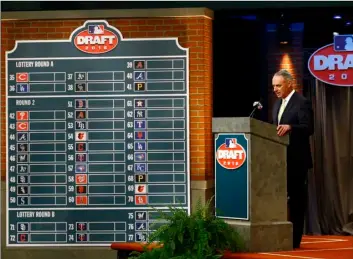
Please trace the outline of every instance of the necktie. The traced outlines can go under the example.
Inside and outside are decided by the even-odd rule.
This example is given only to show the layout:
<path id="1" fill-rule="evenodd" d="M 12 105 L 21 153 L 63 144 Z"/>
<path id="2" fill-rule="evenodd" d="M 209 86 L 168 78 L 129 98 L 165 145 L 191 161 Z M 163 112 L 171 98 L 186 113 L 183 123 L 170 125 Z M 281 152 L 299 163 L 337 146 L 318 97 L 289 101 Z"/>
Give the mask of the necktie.
<path id="1" fill-rule="evenodd" d="M 279 110 L 278 115 L 278 124 L 279 124 L 283 113 L 286 106 L 286 100 L 284 99 L 283 98 L 282 103 Z"/>

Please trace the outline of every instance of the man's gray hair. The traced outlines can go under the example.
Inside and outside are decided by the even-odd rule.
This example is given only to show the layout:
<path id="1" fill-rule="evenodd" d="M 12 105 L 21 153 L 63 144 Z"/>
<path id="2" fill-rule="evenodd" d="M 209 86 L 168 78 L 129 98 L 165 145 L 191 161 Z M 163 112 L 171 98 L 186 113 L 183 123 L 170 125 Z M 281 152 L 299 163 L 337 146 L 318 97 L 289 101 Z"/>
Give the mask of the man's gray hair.
<path id="1" fill-rule="evenodd" d="M 293 79 L 292 75 L 285 69 L 282 69 L 280 70 L 273 75 L 276 76 L 281 76 L 287 81 L 292 81 Z"/>

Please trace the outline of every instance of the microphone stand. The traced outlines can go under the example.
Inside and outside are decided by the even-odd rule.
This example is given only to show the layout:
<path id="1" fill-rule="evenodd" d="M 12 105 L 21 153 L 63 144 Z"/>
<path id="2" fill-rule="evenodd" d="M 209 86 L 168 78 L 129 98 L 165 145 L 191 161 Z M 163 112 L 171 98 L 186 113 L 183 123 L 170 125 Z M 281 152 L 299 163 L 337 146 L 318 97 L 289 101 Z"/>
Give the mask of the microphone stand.
<path id="1" fill-rule="evenodd" d="M 263 108 L 261 102 L 262 102 L 262 98 L 260 98 L 260 101 L 254 102 L 253 107 L 254 105 L 254 108 L 249 116 L 251 118 L 252 118 L 254 114 L 257 109 L 260 110 Z"/>
<path id="2" fill-rule="evenodd" d="M 258 108 L 256 105 L 255 108 L 254 108 L 249 116 L 251 118 L 252 118 L 255 112 Z"/>

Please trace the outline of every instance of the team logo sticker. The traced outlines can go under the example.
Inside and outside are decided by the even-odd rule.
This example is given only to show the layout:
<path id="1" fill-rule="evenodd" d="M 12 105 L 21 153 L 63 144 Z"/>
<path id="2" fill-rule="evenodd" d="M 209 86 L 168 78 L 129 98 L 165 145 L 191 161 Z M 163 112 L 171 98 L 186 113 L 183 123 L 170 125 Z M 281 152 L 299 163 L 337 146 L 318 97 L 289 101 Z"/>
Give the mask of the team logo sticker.
<path id="1" fill-rule="evenodd" d="M 147 190 L 147 185 L 145 184 L 136 184 L 135 187 L 135 194 L 146 194 Z"/>
<path id="2" fill-rule="evenodd" d="M 29 74 L 27 73 L 16 73 L 16 81 L 19 82 L 28 82 L 29 80 Z"/>
<path id="3" fill-rule="evenodd" d="M 94 24 L 92 23 L 78 33 L 74 39 L 74 44 L 76 48 L 83 52 L 91 54 L 100 54 L 105 53 L 111 51 L 117 47 L 118 43 L 118 36 L 112 31 L 107 28 L 105 24 L 98 24 L 100 23 Z"/>
<path id="4" fill-rule="evenodd" d="M 218 164 L 222 166 L 223 168 L 232 170 L 240 168 L 245 162 L 247 157 L 245 149 L 238 143 L 236 138 L 226 138 L 224 143 L 218 147 L 217 151 L 216 152 L 216 157 Z"/>

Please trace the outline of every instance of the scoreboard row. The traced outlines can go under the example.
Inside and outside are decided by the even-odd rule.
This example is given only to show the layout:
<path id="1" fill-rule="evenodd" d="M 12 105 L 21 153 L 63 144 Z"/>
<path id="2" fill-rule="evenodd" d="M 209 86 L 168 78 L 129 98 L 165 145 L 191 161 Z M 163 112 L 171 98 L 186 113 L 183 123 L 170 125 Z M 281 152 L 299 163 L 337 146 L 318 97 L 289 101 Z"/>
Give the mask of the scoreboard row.
<path id="1" fill-rule="evenodd" d="M 69 41 L 17 42 L 16 49 L 7 53 L 7 187 L 7 246 L 44 246 L 109 245 L 113 242 L 141 242 L 147 240 L 149 233 L 165 222 L 158 220 L 158 214 L 152 207 L 168 211 L 168 206 L 175 206 L 190 210 L 189 180 L 188 51 L 179 47 L 175 39 L 141 39 L 123 40 L 118 30 L 104 21 L 88 21 L 74 33 Z M 82 46 L 77 43 L 77 37 L 92 37 L 99 39 L 110 35 L 111 41 Z"/>
<path id="2" fill-rule="evenodd" d="M 148 235 L 164 223 L 164 222 L 158 219 L 158 213 L 153 211 L 134 209 L 129 210 L 112 210 L 96 211 L 83 210 L 67 212 L 62 210 L 38 211 L 12 211 L 9 216 L 18 218 L 18 222 L 15 224 L 10 223 L 9 227 L 10 233 L 9 238 L 11 242 L 24 246 L 53 244 L 62 245 L 95 245 L 104 243 L 121 242 L 142 242 L 147 241 Z M 69 214 L 72 219 L 74 216 L 75 220 L 67 218 Z M 97 220 L 92 221 L 93 215 Z M 99 222 L 99 218 L 105 219 Z"/>

